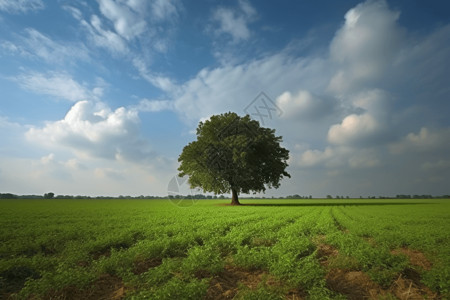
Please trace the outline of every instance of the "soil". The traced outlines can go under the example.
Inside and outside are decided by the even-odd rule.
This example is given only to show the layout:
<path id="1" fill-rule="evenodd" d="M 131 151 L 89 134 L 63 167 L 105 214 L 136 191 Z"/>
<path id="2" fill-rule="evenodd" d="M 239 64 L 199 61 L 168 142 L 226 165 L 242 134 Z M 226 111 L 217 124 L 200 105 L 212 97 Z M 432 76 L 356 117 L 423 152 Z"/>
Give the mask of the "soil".
<path id="1" fill-rule="evenodd" d="M 153 268 L 158 266 L 162 264 L 162 259 L 160 258 L 150 258 L 152 259 L 148 259 L 135 262 L 133 270 L 133 272 L 136 276 L 137 275 L 147 272 L 150 268 Z"/>
<path id="2" fill-rule="evenodd" d="M 392 295 L 402 300 L 423 299 L 439 299 L 439 296 L 422 283 L 420 273 L 414 269 L 406 267 L 388 289 L 384 289 L 378 284 L 371 280 L 369 276 L 362 271 L 335 269 L 330 269 L 326 277 L 327 287 L 331 290 L 344 295 L 349 299 L 378 299 Z M 431 269 L 431 264 L 426 258 L 424 254 L 418 251 L 404 248 L 392 251 L 392 254 L 406 254 L 410 260 L 411 265 L 420 267 L 426 270 Z M 319 243 L 317 254 L 322 266 L 329 267 L 329 259 L 338 255 L 338 250 L 330 245 Z M 318 240 L 323 242 L 323 238 Z"/>
<path id="3" fill-rule="evenodd" d="M 415 250 L 407 248 L 399 248 L 391 251 L 391 254 L 397 255 L 399 254 L 403 254 L 407 256 L 409 260 L 411 265 L 420 267 L 424 269 L 425 270 L 430 270 L 432 266 L 432 264 L 426 257 L 422 252 Z"/>
<path id="4" fill-rule="evenodd" d="M 44 298 L 47 299 L 55 299 L 74 300 L 78 299 L 95 300 L 118 300 L 123 298 L 125 293 L 125 288 L 121 279 L 115 276 L 107 274 L 103 274 L 96 280 L 95 280 L 91 286 L 85 289 L 81 290 L 78 288 L 73 286 L 69 286 L 61 290 L 57 291 L 53 291 L 47 294 Z"/>
<path id="5" fill-rule="evenodd" d="M 211 279 L 209 288 L 205 299 L 217 299 L 221 300 L 226 299 L 232 299 L 237 295 L 240 285 L 243 285 L 252 290 L 256 289 L 263 283 L 268 286 L 281 286 L 280 282 L 276 280 L 266 272 L 261 270 L 247 270 L 235 267 L 236 266 L 226 266 L 223 272 L 215 276 Z M 305 299 L 305 293 L 300 290 L 295 289 L 288 291 L 286 298 L 291 299 Z"/>

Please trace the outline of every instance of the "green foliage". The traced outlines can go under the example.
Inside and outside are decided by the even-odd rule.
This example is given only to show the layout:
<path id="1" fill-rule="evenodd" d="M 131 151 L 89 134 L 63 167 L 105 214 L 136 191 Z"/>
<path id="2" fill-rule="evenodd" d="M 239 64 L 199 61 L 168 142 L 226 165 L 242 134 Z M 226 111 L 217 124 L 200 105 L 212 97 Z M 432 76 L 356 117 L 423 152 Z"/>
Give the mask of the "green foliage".
<path id="1" fill-rule="evenodd" d="M 275 130 L 261 127 L 257 121 L 251 120 L 249 116 L 241 117 L 234 113 L 229 112 L 221 115 L 214 115 L 208 120 L 200 123 L 197 129 L 197 140 L 192 142 L 185 146 L 178 160 L 181 164 L 179 168 L 180 176 L 189 175 L 189 182 L 192 187 L 199 187 L 206 191 L 218 194 L 228 193 L 233 190 L 239 193 L 260 192 L 272 187 L 278 188 L 283 177 L 291 177 L 285 170 L 290 152 L 279 145 L 283 138 L 275 136 Z"/>
<path id="2" fill-rule="evenodd" d="M 148 291 L 142 291 L 134 296 L 135 299 L 159 299 L 164 300 L 179 299 L 183 300 L 198 299 L 202 299 L 206 292 L 208 285 L 206 280 L 198 280 L 194 279 L 188 280 L 182 280 L 178 278 L 174 277 L 165 284 L 155 289 Z"/>
<path id="3" fill-rule="evenodd" d="M 17 299 L 48 299 L 62 291 L 72 288 L 90 291 L 98 279 L 107 274 L 123 282 L 128 299 L 202 299 L 215 278 L 220 278 L 223 274 L 232 275 L 233 270 L 257 274 L 263 271 L 280 285 L 261 285 L 251 288 L 239 281 L 237 299 L 267 298 L 272 299 L 284 298 L 290 289 L 300 289 L 310 299 L 342 299 L 342 295 L 329 289 L 325 277 L 329 269 L 362 271 L 387 290 L 405 269 L 414 269 L 420 276 L 422 282 L 444 299 L 449 297 L 450 267 L 450 222 L 449 218 L 450 203 L 442 200 L 408 200 L 404 203 L 397 204 L 384 200 L 339 200 L 344 206 L 325 200 L 243 200 L 247 203 L 284 204 L 279 206 L 245 206 L 240 208 L 217 206 L 222 200 L 200 200 L 194 209 L 179 209 L 168 201 L 116 200 L 40 200 L 2 201 L 0 207 L 0 298 L 6 293 L 13 293 Z M 433 266 L 429 270 L 411 264 L 407 256 L 391 252 L 401 247 L 411 248 L 422 252 Z M 328 257 L 328 264 L 324 266 L 318 248 L 320 243 L 330 245 L 339 253 Z"/>
<path id="4" fill-rule="evenodd" d="M 252 290 L 244 287 L 236 296 L 234 299 L 241 300 L 258 300 L 262 299 L 269 300 L 279 300 L 284 299 L 283 295 L 280 295 L 280 293 L 272 290 L 270 289 L 266 286 L 263 286 L 256 289 L 257 290 Z"/>
<path id="5" fill-rule="evenodd" d="M 210 247 L 203 247 L 195 246 L 190 248 L 188 252 L 188 256 L 183 261 L 182 268 L 181 266 L 182 271 L 188 274 L 192 274 L 201 271 L 205 271 L 211 274 L 216 274 L 223 270 L 224 266 L 224 262 L 217 251 Z"/>

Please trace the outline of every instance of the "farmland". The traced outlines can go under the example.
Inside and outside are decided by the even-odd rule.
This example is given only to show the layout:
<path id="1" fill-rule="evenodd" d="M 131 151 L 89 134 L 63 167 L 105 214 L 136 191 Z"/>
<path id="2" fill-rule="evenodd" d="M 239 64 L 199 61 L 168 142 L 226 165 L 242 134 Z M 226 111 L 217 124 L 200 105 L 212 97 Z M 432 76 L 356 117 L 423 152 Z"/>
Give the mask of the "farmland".
<path id="1" fill-rule="evenodd" d="M 200 200 L 188 207 L 177 206 L 166 200 L 0 200 L 0 298 L 23 299 L 327 299 L 360 299 L 364 298 L 401 299 L 447 299 L 450 291 L 450 201 L 437 199 L 379 200 L 354 199 L 346 200 L 242 200 L 243 206 L 237 207 L 224 205 L 230 200 Z"/>

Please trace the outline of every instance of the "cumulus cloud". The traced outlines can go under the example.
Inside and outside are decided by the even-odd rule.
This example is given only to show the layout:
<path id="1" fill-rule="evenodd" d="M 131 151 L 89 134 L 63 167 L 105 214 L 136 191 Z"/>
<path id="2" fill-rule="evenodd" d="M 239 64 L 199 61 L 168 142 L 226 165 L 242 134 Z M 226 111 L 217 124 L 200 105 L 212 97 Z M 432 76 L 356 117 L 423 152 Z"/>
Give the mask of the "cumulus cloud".
<path id="1" fill-rule="evenodd" d="M 404 37 L 404 31 L 396 24 L 399 17 L 399 12 L 390 10 L 386 2 L 382 0 L 380 1 L 367 1 L 358 5 L 354 8 L 348 11 L 345 16 L 345 23 L 340 30 L 338 30 L 330 46 L 330 58 L 338 64 L 338 70 L 331 81 L 329 86 L 330 90 L 339 94 L 345 92 L 354 87 L 368 82 L 378 80 L 384 73 L 387 67 L 395 61 L 396 55 L 401 48 Z"/>
<path id="2" fill-rule="evenodd" d="M 101 95 L 101 90 L 97 87 L 90 91 L 86 86 L 82 85 L 76 81 L 69 75 L 65 73 L 59 73 L 55 72 L 45 73 L 29 72 L 15 77 L 14 80 L 23 88 L 36 93 L 52 96 L 57 99 L 62 99 L 72 101 L 72 102 L 89 99 L 89 100 L 96 99 Z"/>
<path id="3" fill-rule="evenodd" d="M 307 120 L 316 120 L 332 112 L 334 108 L 335 103 L 335 99 L 325 99 L 312 94 L 306 90 L 299 90 L 296 95 L 291 94 L 291 92 L 287 91 L 278 96 L 276 100 L 276 104 L 283 112 L 282 118 L 288 119 Z"/>
<path id="4" fill-rule="evenodd" d="M 28 140 L 49 148 L 58 147 L 62 146 L 72 150 L 81 157 L 95 157 L 123 161 L 144 161 L 154 158 L 154 153 L 150 150 L 150 146 L 139 136 L 139 118 L 136 110 L 131 110 L 121 107 L 113 111 L 105 104 L 101 102 L 79 101 L 70 109 L 63 120 L 48 123 L 42 128 L 32 127 L 26 134 Z"/>
<path id="5" fill-rule="evenodd" d="M 399 141 L 391 144 L 390 147 L 391 152 L 395 154 L 403 154 L 409 152 L 427 153 L 438 151 L 443 152 L 450 151 L 450 147 L 449 143 L 450 139 L 450 128 L 440 129 L 436 129 L 432 130 L 423 126 L 418 133 L 411 132 L 407 136 L 403 138 Z"/>
<path id="6" fill-rule="evenodd" d="M 214 12 L 212 17 L 213 21 L 217 22 L 219 26 L 215 31 L 217 35 L 224 34 L 230 35 L 233 41 L 237 42 L 241 40 L 249 40 L 251 33 L 248 25 L 255 20 L 257 14 L 255 9 L 251 5 L 248 1 L 240 0 L 238 8 L 236 9 L 220 7 Z"/>
<path id="7" fill-rule="evenodd" d="M 32 11 L 36 11 L 44 9 L 45 6 L 42 0 L 17 0 L 11 1 L 13 0 L 0 0 L 0 11 L 6 11 L 6 12 L 14 14 L 25 13 Z"/>
<path id="8" fill-rule="evenodd" d="M 346 117 L 345 117 L 341 124 L 337 124 L 330 127 L 328 134 L 328 141 L 334 144 L 344 145 L 347 144 L 353 144 L 361 140 L 366 141 L 372 140 L 374 136 L 378 134 L 381 126 L 374 117 L 369 114 L 355 115 L 357 114 L 352 114 Z"/>
<path id="9" fill-rule="evenodd" d="M 323 72 L 323 60 L 313 58 L 293 58 L 286 53 L 282 52 L 275 55 L 269 56 L 239 65 L 227 65 L 212 69 L 203 69 L 192 79 L 182 85 L 175 95 L 175 108 L 186 121 L 196 122 L 202 118 L 208 117 L 213 114 L 229 111 L 243 112 L 246 106 L 250 104 L 263 88 L 269 96 L 278 95 L 302 82 L 310 87 L 311 91 L 320 90 L 326 83 L 326 79 L 314 76 Z"/>

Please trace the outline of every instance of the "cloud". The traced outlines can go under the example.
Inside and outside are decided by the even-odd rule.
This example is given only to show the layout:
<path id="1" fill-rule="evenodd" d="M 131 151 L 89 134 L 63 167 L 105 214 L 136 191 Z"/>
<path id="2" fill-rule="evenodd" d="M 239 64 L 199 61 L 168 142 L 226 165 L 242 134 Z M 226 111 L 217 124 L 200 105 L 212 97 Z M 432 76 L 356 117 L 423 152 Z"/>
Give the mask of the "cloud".
<path id="1" fill-rule="evenodd" d="M 32 58 L 42 59 L 50 63 L 66 64 L 71 61 L 75 60 L 89 60 L 89 55 L 85 46 L 81 43 L 61 42 L 57 42 L 33 28 L 29 28 L 25 30 L 25 35 L 19 36 L 14 42 L 10 41 L 6 41 L 2 42 L 1 46 L 10 53 Z"/>
<path id="2" fill-rule="evenodd" d="M 338 146 L 340 147 L 326 147 L 323 151 L 319 150 L 307 150 L 297 154 L 293 153 L 291 161 L 294 166 L 311 169 L 312 168 L 320 169 L 324 168 L 334 170 L 350 168 L 351 169 L 358 169 L 373 168 L 379 166 L 381 162 L 380 160 L 379 153 L 373 149 L 360 149 Z"/>
<path id="3" fill-rule="evenodd" d="M 370 81 L 374 81 L 380 79 L 388 67 L 395 61 L 396 55 L 401 48 L 404 38 L 404 30 L 397 25 L 397 21 L 399 17 L 399 12 L 390 10 L 386 2 L 383 0 L 379 1 L 367 1 L 358 5 L 354 8 L 348 11 L 345 16 L 345 23 L 340 30 L 338 30 L 330 46 L 330 59 L 337 64 L 338 69 L 330 83 L 329 88 L 332 91 L 340 94 Z"/>
<path id="4" fill-rule="evenodd" d="M 437 151 L 443 153 L 450 153 L 450 146 L 448 142 L 450 139 L 450 128 L 432 130 L 426 127 L 422 127 L 418 133 L 411 132 L 399 141 L 390 144 L 390 149 L 393 154 L 401 154 L 414 152 L 415 153 L 433 153 Z"/>
<path id="5" fill-rule="evenodd" d="M 4 11 L 12 14 L 27 13 L 31 11 L 36 11 L 44 9 L 45 6 L 42 0 L 13 0 L 15 1 L 7 0 L 0 0 L 0 11 Z"/>
<path id="6" fill-rule="evenodd" d="M 136 4 L 134 7 L 128 4 L 121 1 L 107 0 L 99 0 L 99 4 L 101 13 L 109 20 L 114 24 L 115 31 L 122 37 L 126 39 L 126 40 L 130 40 L 141 34 L 146 30 L 147 24 L 144 19 L 140 15 L 139 10 L 133 9 L 140 7 Z M 135 3 L 139 1 L 134 1 Z"/>
<path id="7" fill-rule="evenodd" d="M 184 119 L 189 122 L 195 122 L 210 115 L 229 111 L 244 112 L 245 107 L 252 102 L 257 95 L 263 90 L 270 96 L 280 94 L 302 83 L 309 86 L 312 91 L 319 90 L 326 85 L 326 79 L 315 75 L 323 72 L 323 61 L 315 58 L 294 58 L 283 52 L 274 55 L 269 56 L 238 65 L 226 65 L 213 69 L 203 69 L 192 79 L 184 83 L 177 91 L 174 96 L 175 100 L 175 108 Z"/>
<path id="8" fill-rule="evenodd" d="M 85 157 L 102 158 L 112 160 L 136 162 L 144 162 L 155 158 L 155 154 L 150 148 L 147 142 L 140 138 L 139 119 L 137 111 L 133 109 L 128 109 L 121 107 L 113 111 L 105 104 L 101 102 L 80 101 L 75 103 L 66 115 L 64 119 L 54 122 L 48 122 L 43 128 L 33 127 L 26 133 L 27 140 L 50 149 L 64 147 L 71 150 L 80 157 Z"/>
<path id="9" fill-rule="evenodd" d="M 237 9 L 235 9 L 220 7 L 214 12 L 212 18 L 214 22 L 218 23 L 219 27 L 215 31 L 217 35 L 226 34 L 231 36 L 233 41 L 237 42 L 241 40 L 249 40 L 251 33 L 248 27 L 248 24 L 254 21 L 257 15 L 256 10 L 252 7 L 248 1 L 241 0 Z"/>
<path id="10" fill-rule="evenodd" d="M 127 54 L 129 51 L 128 47 L 126 43 L 121 36 L 110 30 L 104 29 L 102 22 L 98 16 L 92 14 L 90 23 L 83 19 L 81 22 L 82 26 L 88 31 L 90 40 L 97 46 L 104 48 L 108 50 L 113 54 Z"/>
<path id="11" fill-rule="evenodd" d="M 53 192 L 58 195 L 75 195 L 108 196 L 130 195 L 134 196 L 145 195 L 154 195 L 167 196 L 167 183 L 174 174 L 175 164 L 167 164 L 153 168 L 127 164 L 118 161 L 82 160 L 78 158 L 63 159 L 55 153 L 51 161 L 46 164 L 41 162 L 41 159 L 49 156 L 49 154 L 37 159 L 9 157 L 5 159 L 0 156 L 0 164 L 3 170 L 10 170 L 6 172 L 0 172 L 0 190 L 18 194 L 43 194 L 49 192 Z M 73 165 L 78 163 L 79 167 L 74 169 Z M 171 168 L 172 172 L 167 170 Z"/>
<path id="12" fill-rule="evenodd" d="M 156 1 L 152 1 L 151 5 L 152 9 L 152 15 L 157 21 L 161 21 L 172 20 L 177 17 L 178 13 L 177 5 L 177 1 L 155 0 Z"/>
<path id="13" fill-rule="evenodd" d="M 82 100 L 93 99 L 97 99 L 99 94 L 101 91 L 97 88 L 91 91 L 91 90 L 75 81 L 71 76 L 65 73 L 52 72 L 48 73 L 43 73 L 29 72 L 15 77 L 14 79 L 22 88 L 40 94 L 48 95 L 58 99 L 62 99 L 74 102 Z"/>
<path id="14" fill-rule="evenodd" d="M 348 116 L 343 120 L 341 124 L 333 125 L 330 129 L 328 133 L 328 139 L 331 143 L 336 144 L 352 144 L 359 140 L 363 139 L 370 140 L 373 136 L 379 132 L 380 124 L 376 121 L 374 117 L 369 114 L 357 115 L 353 114 Z"/>
<path id="15" fill-rule="evenodd" d="M 136 56 L 133 60 L 133 65 L 138 71 L 141 77 L 156 87 L 166 92 L 176 93 L 178 87 L 176 85 L 172 80 L 168 77 L 151 72 L 148 70 L 148 66 L 144 59 Z"/>
<path id="16" fill-rule="evenodd" d="M 333 111 L 335 103 L 335 100 L 331 99 L 328 99 L 329 101 L 323 98 L 315 96 L 306 90 L 299 90 L 294 96 L 291 92 L 287 91 L 283 93 L 277 97 L 276 102 L 277 106 L 283 111 L 282 118 L 286 119 L 299 120 L 316 120 L 325 116 Z"/>
<path id="17" fill-rule="evenodd" d="M 137 106 L 133 107 L 135 109 L 139 111 L 140 112 L 157 112 L 165 110 L 173 110 L 174 108 L 174 102 L 169 100 L 154 100 L 142 99 Z"/>

